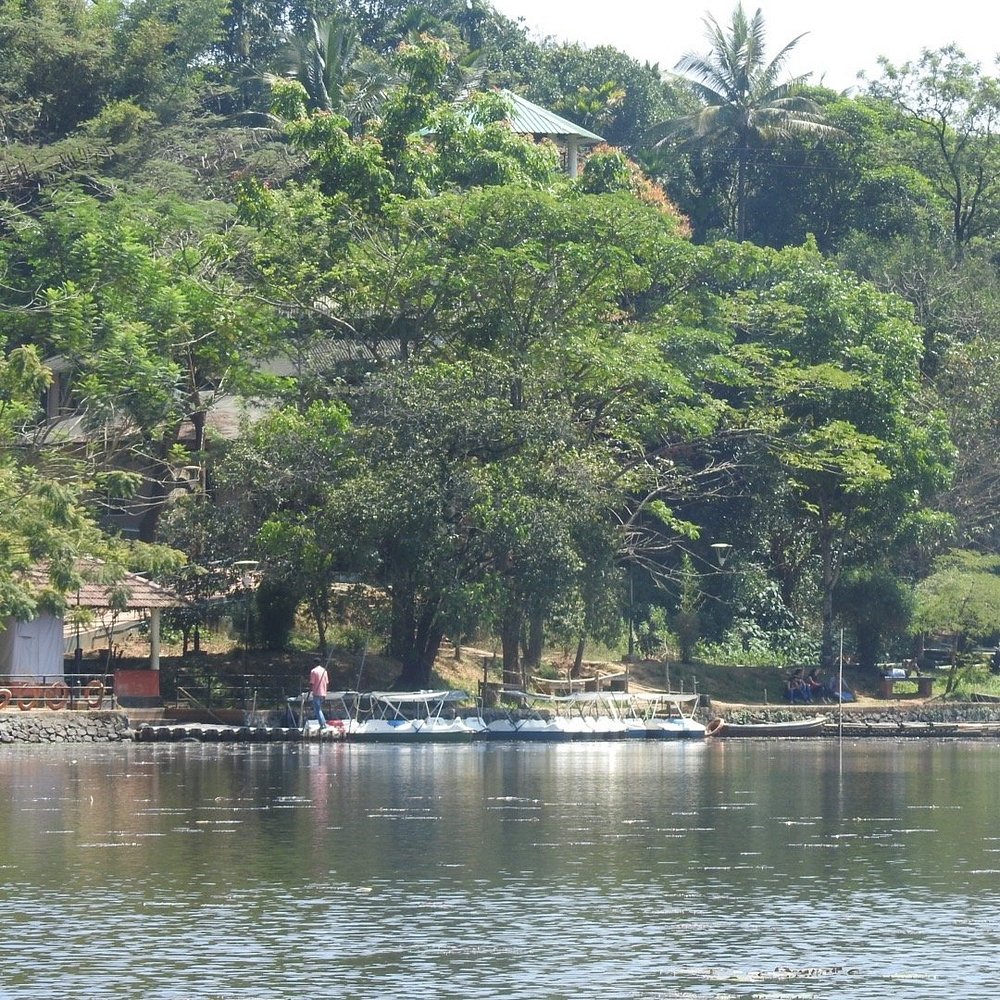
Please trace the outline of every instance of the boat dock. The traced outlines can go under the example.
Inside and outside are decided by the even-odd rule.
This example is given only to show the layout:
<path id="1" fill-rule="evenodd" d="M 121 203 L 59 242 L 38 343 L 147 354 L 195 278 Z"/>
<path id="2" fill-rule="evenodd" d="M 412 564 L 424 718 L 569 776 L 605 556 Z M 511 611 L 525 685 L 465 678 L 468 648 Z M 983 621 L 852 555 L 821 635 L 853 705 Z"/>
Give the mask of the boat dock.
<path id="1" fill-rule="evenodd" d="M 343 731 L 330 726 L 325 732 L 321 732 L 318 726 L 308 726 L 304 729 L 284 726 L 269 726 L 233 725 L 209 723 L 160 723 L 156 724 L 146 723 L 134 730 L 134 739 L 138 742 L 222 742 L 245 743 L 306 742 L 338 742 L 344 739 Z"/>

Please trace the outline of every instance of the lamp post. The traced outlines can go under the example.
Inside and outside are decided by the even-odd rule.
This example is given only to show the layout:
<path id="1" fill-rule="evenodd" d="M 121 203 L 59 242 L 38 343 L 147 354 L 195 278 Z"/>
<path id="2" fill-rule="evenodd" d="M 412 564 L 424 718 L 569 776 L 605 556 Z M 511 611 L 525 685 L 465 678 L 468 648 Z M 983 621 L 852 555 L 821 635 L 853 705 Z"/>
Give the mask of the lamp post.
<path id="1" fill-rule="evenodd" d="M 732 550 L 732 546 L 730 543 L 716 542 L 708 546 L 713 550 L 718 565 L 720 569 L 724 568 L 726 562 Z"/>
<path id="2" fill-rule="evenodd" d="M 242 658 L 243 672 L 245 676 L 248 671 L 249 626 L 250 622 L 250 603 L 249 599 L 250 587 L 253 581 L 252 575 L 258 567 L 259 563 L 255 560 L 239 560 L 232 564 L 239 574 L 241 585 L 244 591 L 244 608 L 245 614 L 244 619 L 243 653 Z"/>

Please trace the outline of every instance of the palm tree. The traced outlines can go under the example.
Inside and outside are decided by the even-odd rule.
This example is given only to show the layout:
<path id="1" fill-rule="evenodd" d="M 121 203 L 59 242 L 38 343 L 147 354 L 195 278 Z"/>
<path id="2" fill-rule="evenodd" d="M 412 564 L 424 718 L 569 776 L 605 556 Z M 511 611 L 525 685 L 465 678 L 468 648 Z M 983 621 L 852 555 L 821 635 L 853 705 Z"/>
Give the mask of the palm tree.
<path id="1" fill-rule="evenodd" d="M 311 17 L 304 31 L 289 38 L 285 51 L 288 75 L 300 82 L 306 90 L 311 106 L 322 111 L 337 111 L 354 123 L 364 121 L 376 114 L 394 81 L 385 64 L 372 53 L 361 46 L 356 26 L 347 14 L 334 14 L 324 18 Z"/>
<path id="2" fill-rule="evenodd" d="M 710 14 L 704 20 L 712 49 L 709 55 L 685 54 L 675 68 L 687 76 L 687 83 L 704 104 L 699 110 L 656 126 L 651 135 L 657 147 L 680 136 L 702 144 L 726 145 L 734 149 L 735 169 L 731 198 L 731 220 L 736 239 L 743 240 L 746 235 L 746 207 L 749 185 L 748 167 L 754 142 L 775 140 L 798 133 L 839 134 L 837 130 L 823 121 L 818 104 L 795 92 L 811 74 L 806 74 L 779 82 L 782 67 L 803 34 L 786 44 L 770 62 L 765 62 L 765 28 L 760 8 L 750 20 L 738 2 L 728 29 L 723 29 Z"/>

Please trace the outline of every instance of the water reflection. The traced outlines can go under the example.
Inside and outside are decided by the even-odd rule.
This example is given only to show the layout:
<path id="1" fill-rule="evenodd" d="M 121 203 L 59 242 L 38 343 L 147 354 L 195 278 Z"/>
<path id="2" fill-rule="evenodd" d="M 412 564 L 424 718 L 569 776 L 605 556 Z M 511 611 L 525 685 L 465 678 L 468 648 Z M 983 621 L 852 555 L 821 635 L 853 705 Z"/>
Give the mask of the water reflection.
<path id="1" fill-rule="evenodd" d="M 0 873 L 6 937 L 0 980 L 13 996 L 273 998 L 317 996 L 328 990 L 355 997 L 650 997 L 931 997 L 998 985 L 991 958 L 998 924 L 994 892 L 1000 867 L 998 756 L 994 745 L 912 741 L 866 743 L 730 741 L 713 744 L 596 744 L 409 747 L 188 744 L 5 749 L 1 752 Z M 44 964 L 23 959 L 43 952 Z"/>

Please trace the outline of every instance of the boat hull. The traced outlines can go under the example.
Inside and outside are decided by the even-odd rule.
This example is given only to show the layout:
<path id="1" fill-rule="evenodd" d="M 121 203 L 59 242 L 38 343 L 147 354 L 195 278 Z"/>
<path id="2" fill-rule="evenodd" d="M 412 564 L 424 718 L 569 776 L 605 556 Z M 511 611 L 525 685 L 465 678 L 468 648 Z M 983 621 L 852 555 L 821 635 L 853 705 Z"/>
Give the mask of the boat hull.
<path id="1" fill-rule="evenodd" d="M 470 742 L 475 734 L 472 729 L 466 726 L 440 725 L 430 725 L 410 722 L 376 720 L 357 724 L 347 733 L 347 739 L 352 742 L 365 743 L 420 743 L 443 742 Z"/>
<path id="2" fill-rule="evenodd" d="M 827 716 L 818 716 L 805 719 L 763 723 L 731 723 L 721 719 L 714 719 L 707 728 L 708 735 L 716 737 L 787 737 L 820 735 L 829 722 Z"/>
<path id="3" fill-rule="evenodd" d="M 665 740 L 697 740 L 704 739 L 706 735 L 706 727 L 700 723 L 690 719 L 681 719 L 677 720 L 660 720 L 647 723 L 645 733 L 646 739 Z"/>

